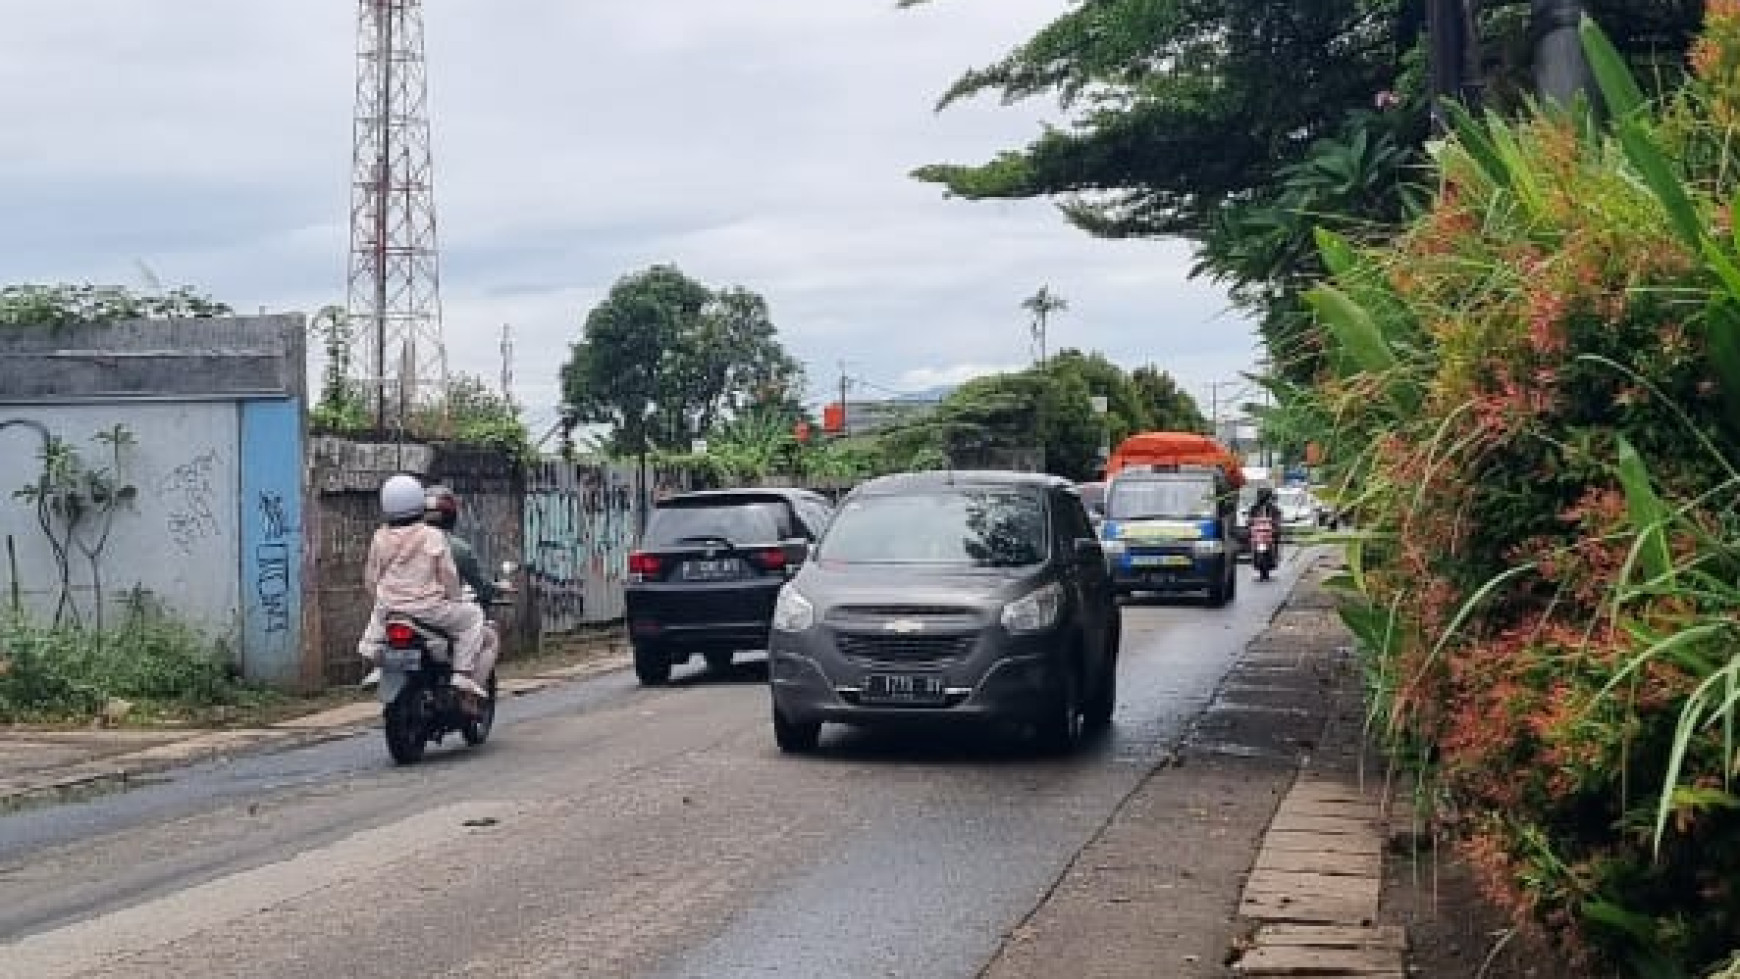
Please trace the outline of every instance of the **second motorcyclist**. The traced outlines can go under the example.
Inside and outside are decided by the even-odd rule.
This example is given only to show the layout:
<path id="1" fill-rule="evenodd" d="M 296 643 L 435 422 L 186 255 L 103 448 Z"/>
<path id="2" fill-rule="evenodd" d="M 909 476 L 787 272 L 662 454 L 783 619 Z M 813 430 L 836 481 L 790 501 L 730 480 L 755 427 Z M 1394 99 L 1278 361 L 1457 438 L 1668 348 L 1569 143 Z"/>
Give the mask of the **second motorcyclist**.
<path id="1" fill-rule="evenodd" d="M 480 608 L 486 609 L 497 599 L 498 590 L 496 584 L 483 574 L 475 551 L 466 539 L 456 533 L 460 504 L 457 495 L 447 486 L 435 485 L 425 491 L 425 521 L 444 532 L 457 570 L 464 583 L 469 586 Z M 500 637 L 493 624 L 486 621 L 483 640 L 475 661 L 468 662 L 462 657 L 455 657 L 455 669 L 475 677 L 487 678 L 493 670 L 499 653 Z"/>

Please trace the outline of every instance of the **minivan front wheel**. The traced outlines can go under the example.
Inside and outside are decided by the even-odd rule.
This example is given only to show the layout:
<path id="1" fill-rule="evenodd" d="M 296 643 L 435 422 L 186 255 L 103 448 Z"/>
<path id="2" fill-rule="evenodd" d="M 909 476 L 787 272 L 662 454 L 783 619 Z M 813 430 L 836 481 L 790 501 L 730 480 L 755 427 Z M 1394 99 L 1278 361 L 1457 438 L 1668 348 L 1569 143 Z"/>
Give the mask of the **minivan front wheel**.
<path id="1" fill-rule="evenodd" d="M 1049 714 L 1040 721 L 1037 732 L 1041 749 L 1049 753 L 1064 755 L 1073 752 L 1081 742 L 1085 728 L 1085 714 L 1082 701 L 1081 674 L 1078 658 L 1072 657 L 1063 665 L 1060 685 Z"/>
<path id="2" fill-rule="evenodd" d="M 818 747 L 821 722 L 796 722 L 789 719 L 776 705 L 772 711 L 775 742 L 783 753 L 806 753 L 814 751 Z"/>

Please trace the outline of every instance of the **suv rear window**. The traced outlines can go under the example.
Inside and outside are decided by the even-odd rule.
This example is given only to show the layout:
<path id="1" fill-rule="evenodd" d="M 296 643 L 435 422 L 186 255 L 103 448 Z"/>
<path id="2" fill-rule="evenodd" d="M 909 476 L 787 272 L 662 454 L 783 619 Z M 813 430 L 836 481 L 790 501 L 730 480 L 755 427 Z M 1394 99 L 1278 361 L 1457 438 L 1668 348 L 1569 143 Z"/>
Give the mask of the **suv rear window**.
<path id="1" fill-rule="evenodd" d="M 679 501 L 660 506 L 654 510 L 647 529 L 643 547 L 671 547 L 711 540 L 736 545 L 777 543 L 785 538 L 789 520 L 785 502 L 763 498 L 745 498 L 698 501 Z"/>

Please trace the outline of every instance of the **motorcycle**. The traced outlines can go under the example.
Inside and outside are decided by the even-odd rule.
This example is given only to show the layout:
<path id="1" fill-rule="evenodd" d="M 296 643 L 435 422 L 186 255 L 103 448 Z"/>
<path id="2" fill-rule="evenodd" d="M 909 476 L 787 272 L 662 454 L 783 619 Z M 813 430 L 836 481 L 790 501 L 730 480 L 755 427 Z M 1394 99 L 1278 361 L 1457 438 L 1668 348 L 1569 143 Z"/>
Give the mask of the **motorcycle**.
<path id="1" fill-rule="evenodd" d="M 1249 524 L 1252 553 L 1252 563 L 1261 581 L 1269 581 L 1271 573 L 1277 565 L 1277 561 L 1275 524 L 1273 518 L 1266 515 L 1256 515 L 1251 518 Z"/>
<path id="2" fill-rule="evenodd" d="M 453 641 L 445 632 L 404 613 L 388 613 L 384 619 L 384 640 L 378 659 L 380 674 L 378 695 L 383 707 L 384 731 L 389 754 L 400 766 L 420 762 L 429 743 L 441 744 L 448 735 L 458 733 L 469 747 L 484 744 L 492 730 L 496 711 L 498 684 L 494 670 L 483 683 L 487 696 L 479 698 L 451 686 Z M 503 581 L 495 583 L 500 595 L 512 595 L 512 564 L 503 564 Z M 497 630 L 497 623 L 486 619 L 485 629 Z M 493 606 L 511 605 L 511 600 L 497 599 Z"/>

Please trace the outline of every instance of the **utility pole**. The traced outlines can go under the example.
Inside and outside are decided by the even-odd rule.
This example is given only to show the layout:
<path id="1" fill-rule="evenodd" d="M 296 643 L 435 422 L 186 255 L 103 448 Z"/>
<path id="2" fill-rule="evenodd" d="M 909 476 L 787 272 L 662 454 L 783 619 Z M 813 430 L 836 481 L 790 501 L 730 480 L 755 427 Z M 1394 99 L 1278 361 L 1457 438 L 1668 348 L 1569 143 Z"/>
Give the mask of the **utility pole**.
<path id="1" fill-rule="evenodd" d="M 515 407 L 513 391 L 514 375 L 513 371 L 514 343 L 511 324 L 503 324 L 500 344 L 501 364 L 500 384 L 502 396 L 506 405 L 511 409 Z"/>
<path id="2" fill-rule="evenodd" d="M 1563 106 L 1572 106 L 1579 95 L 1592 96 L 1591 73 L 1582 49 L 1579 27 L 1583 14 L 1582 4 L 1576 0 L 1532 0 L 1530 34 L 1534 41 L 1535 62 L 1534 71 L 1538 95 L 1543 103 L 1556 102 Z"/>
<path id="3" fill-rule="evenodd" d="M 1429 49 L 1429 74 L 1432 116 L 1435 127 L 1440 133 L 1448 131 L 1449 122 L 1443 111 L 1443 101 L 1454 101 L 1472 109 L 1479 102 L 1479 51 L 1475 29 L 1478 0 L 1426 0 Z"/>
<path id="4" fill-rule="evenodd" d="M 839 387 L 841 418 L 841 437 L 850 437 L 850 417 L 848 401 L 849 377 L 846 371 L 846 363 L 842 359 L 839 363 L 840 376 Z"/>

